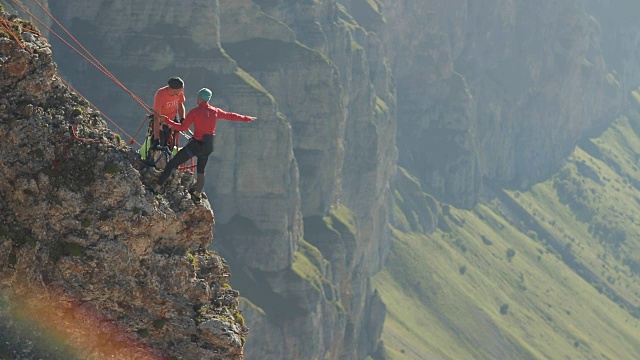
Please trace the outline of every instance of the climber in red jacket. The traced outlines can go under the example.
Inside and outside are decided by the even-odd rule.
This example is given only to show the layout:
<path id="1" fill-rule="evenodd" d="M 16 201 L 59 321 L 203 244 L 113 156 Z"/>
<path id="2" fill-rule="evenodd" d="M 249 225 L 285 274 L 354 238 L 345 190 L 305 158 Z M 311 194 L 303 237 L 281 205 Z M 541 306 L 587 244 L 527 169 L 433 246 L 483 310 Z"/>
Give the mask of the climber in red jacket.
<path id="1" fill-rule="evenodd" d="M 202 201 L 202 191 L 204 186 L 205 178 L 204 174 L 209 155 L 213 152 L 216 121 L 220 119 L 233 121 L 250 122 L 257 119 L 254 117 L 225 111 L 209 104 L 212 94 L 211 90 L 204 88 L 198 92 L 197 99 L 198 106 L 189 111 L 185 119 L 181 124 L 173 121 L 167 117 L 162 118 L 163 122 L 175 130 L 179 131 L 183 131 L 188 129 L 193 122 L 194 126 L 194 135 L 190 142 L 177 153 L 168 163 L 157 182 L 150 190 L 155 194 L 159 192 L 162 185 L 169 177 L 172 171 L 180 165 L 196 155 L 197 159 L 197 176 L 195 185 L 191 194 L 196 205 Z"/>

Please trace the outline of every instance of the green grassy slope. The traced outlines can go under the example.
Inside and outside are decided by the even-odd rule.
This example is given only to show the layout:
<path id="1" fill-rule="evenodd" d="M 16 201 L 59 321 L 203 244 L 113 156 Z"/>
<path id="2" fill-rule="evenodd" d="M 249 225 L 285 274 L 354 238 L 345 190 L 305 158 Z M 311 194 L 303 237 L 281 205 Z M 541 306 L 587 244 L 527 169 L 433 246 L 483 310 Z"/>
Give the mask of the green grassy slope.
<path id="1" fill-rule="evenodd" d="M 640 159 L 639 120 L 622 118 L 598 138 L 587 141 L 577 149 L 557 175 L 525 192 L 509 192 L 494 188 L 495 196 L 471 211 L 452 209 L 443 212 L 438 230 L 431 234 L 407 233 L 394 229 L 394 243 L 385 269 L 375 277 L 374 282 L 388 308 L 383 338 L 389 359 L 640 359 L 640 260 L 640 180 L 640 171 L 636 164 Z"/>

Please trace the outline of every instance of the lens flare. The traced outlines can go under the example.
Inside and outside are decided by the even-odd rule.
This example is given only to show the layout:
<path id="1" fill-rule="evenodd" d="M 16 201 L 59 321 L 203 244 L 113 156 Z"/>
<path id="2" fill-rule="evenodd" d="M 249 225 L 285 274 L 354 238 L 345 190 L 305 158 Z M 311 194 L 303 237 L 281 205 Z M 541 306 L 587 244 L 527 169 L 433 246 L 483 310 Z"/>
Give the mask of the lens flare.
<path id="1" fill-rule="evenodd" d="M 81 359 L 128 359 L 153 360 L 167 359 L 167 356 L 151 348 L 143 339 L 144 335 L 126 329 L 113 320 L 106 317 L 99 311 L 95 304 L 74 299 L 60 291 L 50 291 L 44 292 L 39 289 L 32 289 L 25 286 L 12 286 L 8 303 L 1 304 L 8 312 L 9 317 L 16 322 L 27 324 L 32 328 L 43 334 L 46 341 L 41 339 L 39 344 L 34 345 L 46 353 L 45 347 L 56 347 L 60 351 L 70 352 L 69 356 Z"/>

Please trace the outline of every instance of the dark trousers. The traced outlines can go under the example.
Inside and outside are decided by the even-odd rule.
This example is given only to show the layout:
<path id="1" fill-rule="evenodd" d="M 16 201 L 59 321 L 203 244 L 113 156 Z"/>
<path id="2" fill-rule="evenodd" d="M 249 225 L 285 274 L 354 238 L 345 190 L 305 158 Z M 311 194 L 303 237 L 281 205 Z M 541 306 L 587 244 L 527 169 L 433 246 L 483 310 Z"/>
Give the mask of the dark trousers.
<path id="1" fill-rule="evenodd" d="M 179 166 L 195 156 L 197 157 L 197 174 L 204 174 L 208 159 L 214 148 L 214 135 L 205 135 L 202 141 L 193 139 L 184 147 L 168 162 L 157 183 L 160 185 L 164 184 L 171 174 L 171 172 Z"/>

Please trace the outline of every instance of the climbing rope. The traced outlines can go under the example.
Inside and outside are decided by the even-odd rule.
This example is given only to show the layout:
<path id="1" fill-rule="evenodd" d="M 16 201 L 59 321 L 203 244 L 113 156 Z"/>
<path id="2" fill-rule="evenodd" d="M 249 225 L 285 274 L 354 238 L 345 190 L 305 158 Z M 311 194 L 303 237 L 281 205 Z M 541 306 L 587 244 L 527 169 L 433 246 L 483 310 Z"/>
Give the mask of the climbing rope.
<path id="1" fill-rule="evenodd" d="M 16 24 L 16 23 L 5 19 L 2 16 L 2 24 L 1 24 L 4 29 L 10 34 L 21 47 L 23 50 L 27 50 L 24 44 L 19 40 L 17 36 L 13 31 L 9 23 Z"/>
<path id="2" fill-rule="evenodd" d="M 57 24 L 62 28 L 64 32 L 70 36 L 86 53 L 86 55 L 43 22 L 27 8 L 15 0 L 11 1 L 23 11 L 74 51 L 89 63 L 108 77 L 124 90 L 147 111 L 154 113 L 156 113 L 153 108 L 149 106 L 123 84 L 96 59 L 63 25 L 45 8 L 36 0 L 33 1 Z M 129 144 L 137 143 L 135 139 L 144 125 L 144 120 L 143 123 L 134 136 L 131 136 L 123 130 L 121 130 L 124 134 L 130 138 Z M 118 126 L 114 121 L 108 119 L 113 125 Z M 99 110 L 101 114 L 105 113 Z"/>
<path id="3" fill-rule="evenodd" d="M 52 163 L 51 169 L 55 175 L 60 171 L 60 166 L 64 161 L 67 157 L 67 153 L 70 146 L 70 142 L 65 140 L 63 136 L 59 134 L 55 134 L 53 143 L 54 155 L 54 159 Z"/>
<path id="4" fill-rule="evenodd" d="M 51 29 L 40 21 L 30 12 L 22 7 L 25 12 L 42 24 L 57 37 L 79 54 L 95 67 L 102 72 L 124 90 L 137 102 L 145 109 L 153 112 L 153 108 L 149 106 L 123 84 L 87 49 L 58 21 L 38 0 L 33 0 L 69 37 L 88 55 L 88 57 L 83 54 L 72 45 L 70 44 L 59 35 L 51 30 Z M 11 0 L 17 4 L 17 0 Z"/>
<path id="5" fill-rule="evenodd" d="M 93 66 L 104 74 L 127 93 L 147 111 L 157 115 L 161 115 L 139 98 L 136 94 L 131 91 L 121 82 L 85 47 L 81 44 L 79 40 L 75 37 L 37 0 L 33 0 L 44 13 L 48 16 L 86 53 L 83 53 L 47 25 L 24 6 L 16 0 L 11 0 L 15 5 L 55 36 Z M 135 139 L 138 135 L 146 123 L 146 119 L 144 120 L 134 136 L 131 136 L 114 121 L 101 111 L 85 97 L 65 80 L 61 77 L 59 77 L 68 87 L 74 91 L 104 117 L 121 132 L 130 138 L 129 145 L 136 143 L 139 146 L 141 146 Z M 4 18 L 2 26 L 14 37 L 16 41 L 23 49 L 28 50 L 11 29 Z M 196 168 L 192 158 L 189 165 L 182 165 L 177 169 L 182 171 Z M 192 138 L 193 134 L 189 131 L 185 132 L 179 132 L 187 139 Z M 71 129 L 74 139 L 81 140 L 91 140 L 78 138 L 74 128 Z M 66 154 L 66 147 L 63 147 L 63 158 Z M 54 160 L 54 167 L 60 166 L 58 162 Z M 39 35 L 39 33 L 33 32 Z"/>
<path id="6" fill-rule="evenodd" d="M 25 8 L 19 5 L 15 0 L 11 0 L 17 5 L 37 21 L 50 31 L 57 37 L 71 48 L 91 64 L 108 77 L 124 90 L 137 102 L 146 110 L 156 115 L 160 115 L 156 111 L 141 100 L 136 94 L 131 91 L 110 72 L 91 52 L 58 21 L 52 13 L 37 0 L 33 0 L 44 13 L 48 16 L 74 41 L 88 56 L 86 56 L 43 23 Z M 133 144 L 136 138 L 145 125 L 145 121 L 143 120 L 135 135 L 132 137 L 127 134 L 131 139 L 129 144 Z M 188 139 L 194 135 L 188 130 L 187 132 L 180 132 L 184 137 Z M 111 121 L 115 126 L 119 128 L 122 132 L 126 134 L 115 122 Z M 141 145 L 136 142 L 136 144 Z"/>
<path id="7" fill-rule="evenodd" d="M 147 105 L 136 95 L 132 92 L 113 75 L 96 57 L 92 55 L 90 51 L 85 48 L 61 23 L 52 15 L 50 11 L 43 6 L 41 4 L 38 0 L 34 0 L 35 3 L 57 24 L 74 42 L 80 46 L 80 48 L 94 61 L 90 61 L 95 67 L 101 71 L 111 79 L 128 93 L 139 103 L 146 109 L 152 109 Z"/>
<path id="8" fill-rule="evenodd" d="M 68 152 L 72 144 L 76 141 L 114 146 L 111 142 L 100 139 L 91 139 L 78 136 L 78 124 L 74 124 L 68 127 L 71 135 L 71 139 L 65 139 L 64 135 L 58 134 L 54 134 L 54 158 L 51 169 L 54 173 L 58 173 L 61 164 L 66 160 Z"/>
<path id="9" fill-rule="evenodd" d="M 108 120 L 113 125 L 120 131 L 126 135 L 129 136 L 124 129 L 123 129 L 114 121 L 101 111 L 85 97 L 69 83 L 67 81 L 60 77 L 60 80 L 64 83 L 81 97 L 89 103 L 89 105 L 97 111 Z M 135 137 L 130 138 L 139 146 L 141 146 L 142 145 L 135 141 Z"/>

